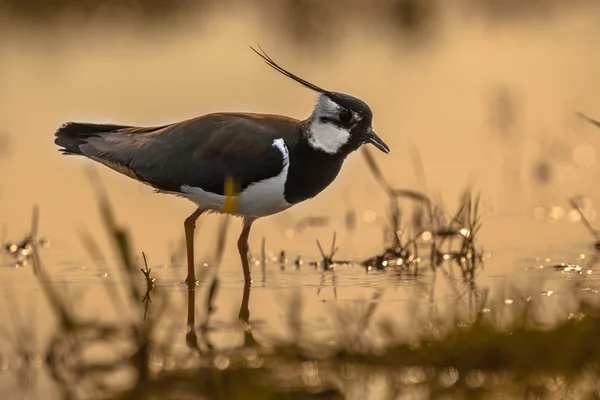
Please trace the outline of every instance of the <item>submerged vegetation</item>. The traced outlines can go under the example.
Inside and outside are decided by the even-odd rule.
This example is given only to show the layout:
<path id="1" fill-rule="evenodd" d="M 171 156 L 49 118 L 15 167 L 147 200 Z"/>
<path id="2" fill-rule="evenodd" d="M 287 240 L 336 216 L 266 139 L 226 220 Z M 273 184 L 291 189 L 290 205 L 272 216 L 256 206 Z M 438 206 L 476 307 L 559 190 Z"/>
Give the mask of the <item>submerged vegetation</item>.
<path id="1" fill-rule="evenodd" d="M 373 175 L 389 198 L 390 207 L 387 236 L 391 238 L 389 246 L 380 254 L 366 260 L 361 263 L 369 269 L 383 269 L 390 267 L 416 275 L 422 262 L 421 254 L 425 251 L 429 253 L 427 260 L 431 269 L 459 267 L 465 281 L 474 281 L 477 270 L 481 268 L 485 259 L 482 249 L 478 248 L 476 238 L 481 226 L 479 209 L 480 195 L 474 195 L 469 187 L 463 193 L 458 210 L 452 215 L 448 215 L 441 206 L 434 203 L 426 194 L 411 190 L 393 188 L 385 179 L 382 172 L 367 148 L 363 148 L 362 152 Z M 412 214 L 407 224 L 402 224 L 403 209 L 399 204 L 401 199 L 412 204 Z"/>
<path id="2" fill-rule="evenodd" d="M 34 369 L 43 368 L 54 382 L 63 399 L 169 399 L 196 398 L 221 399 L 321 399 L 363 398 L 392 399 L 401 397 L 426 398 L 450 395 L 454 398 L 532 398 L 600 398 L 599 362 L 600 310 L 589 287 L 583 285 L 581 273 L 567 282 L 571 300 L 551 323 L 541 316 L 546 295 L 532 294 L 522 289 L 510 288 L 501 296 L 491 296 L 489 290 L 480 288 L 476 281 L 486 259 L 478 239 L 482 224 L 478 196 L 469 189 L 464 191 L 457 211 L 448 213 L 426 193 L 391 187 L 370 154 L 364 151 L 369 168 L 389 198 L 388 242 L 382 252 L 362 262 L 337 259 L 336 234 L 329 252 L 317 241 L 322 260 L 309 264 L 331 275 L 335 293 L 335 271 L 350 264 L 417 282 L 427 295 L 409 301 L 409 309 L 386 318 L 374 317 L 385 289 L 374 289 L 371 299 L 363 303 L 337 307 L 326 330 L 316 331 L 302 320 L 303 298 L 295 296 L 286 309 L 286 335 L 274 335 L 267 327 L 254 325 L 250 316 L 250 286 L 244 286 L 235 329 L 243 335 L 241 343 L 226 345 L 212 343 L 211 322 L 220 283 L 218 274 L 206 271 L 218 267 L 224 250 L 225 236 L 231 217 L 223 215 L 213 265 L 202 270 L 199 287 L 188 286 L 185 348 L 173 342 L 173 334 L 158 327 L 169 323 L 173 313 L 170 295 L 157 288 L 145 255 L 137 262 L 127 231 L 117 223 L 108 199 L 100 188 L 97 195 L 103 222 L 114 246 L 122 278 L 120 285 L 105 281 L 105 289 L 119 319 L 115 321 L 99 321 L 81 312 L 70 298 L 56 289 L 38 250 L 45 242 L 38 237 L 38 212 L 34 211 L 31 234 L 18 244 L 5 244 L 3 249 L 22 263 L 31 263 L 57 323 L 54 330 L 42 347 L 17 306 L 11 312 L 11 329 L 3 326 L 2 333 L 13 349 L 13 359 L 19 359 L 18 382 L 26 388 Z M 455 289 L 450 299 L 442 299 L 449 311 L 440 312 L 434 290 L 436 279 L 444 279 Z M 108 264 L 91 235 L 81 232 L 81 240 L 101 270 Z M 264 239 L 260 256 L 252 265 L 267 267 Z M 277 262 L 286 263 L 286 255 L 282 251 Z M 584 223 L 597 238 L 597 234 L 585 218 Z M 304 264 L 299 257 L 294 263 L 300 269 Z M 408 321 L 408 329 L 398 323 Z"/>

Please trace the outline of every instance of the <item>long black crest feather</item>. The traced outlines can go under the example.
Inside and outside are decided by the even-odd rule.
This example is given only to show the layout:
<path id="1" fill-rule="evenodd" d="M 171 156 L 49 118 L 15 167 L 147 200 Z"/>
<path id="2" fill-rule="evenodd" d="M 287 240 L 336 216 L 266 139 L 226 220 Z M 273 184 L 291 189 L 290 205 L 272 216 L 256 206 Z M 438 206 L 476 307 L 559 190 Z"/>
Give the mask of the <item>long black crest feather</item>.
<path id="1" fill-rule="evenodd" d="M 306 87 L 318 92 L 325 94 L 329 93 L 328 91 L 321 88 L 309 82 L 286 70 L 275 62 L 272 58 L 268 56 L 261 46 L 257 44 L 260 51 L 258 51 L 250 45 L 250 48 L 258 55 L 271 67 L 286 76 L 292 79 Z"/>

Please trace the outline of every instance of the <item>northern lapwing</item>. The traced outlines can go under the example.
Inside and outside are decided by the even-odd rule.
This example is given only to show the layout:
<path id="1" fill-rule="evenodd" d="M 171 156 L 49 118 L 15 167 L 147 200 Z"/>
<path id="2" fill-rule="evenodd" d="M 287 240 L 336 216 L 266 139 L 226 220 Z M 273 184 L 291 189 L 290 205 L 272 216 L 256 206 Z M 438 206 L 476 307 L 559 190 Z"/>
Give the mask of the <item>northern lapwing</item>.
<path id="1" fill-rule="evenodd" d="M 389 154 L 389 148 L 372 128 L 372 111 L 365 102 L 347 94 L 325 90 L 287 71 L 270 58 L 259 46 L 260 52 L 251 47 L 270 67 L 319 94 L 314 111 L 306 120 L 299 120 L 279 115 L 248 113 L 214 113 L 184 121 L 156 127 L 144 127 L 110 124 L 67 122 L 57 129 L 55 142 L 64 154 L 85 156 L 152 187 L 158 192 L 172 194 L 189 199 L 198 207 L 184 222 L 187 252 L 188 274 L 186 282 L 195 282 L 193 239 L 196 219 L 205 212 L 229 213 L 243 218 L 243 228 L 238 241 L 238 247 L 246 283 L 251 281 L 248 253 L 248 239 L 251 226 L 256 219 L 280 212 L 315 196 L 322 191 L 336 178 L 346 157 L 362 145 L 370 143 L 383 152 Z M 227 199 L 233 200 L 234 208 L 226 208 Z"/>

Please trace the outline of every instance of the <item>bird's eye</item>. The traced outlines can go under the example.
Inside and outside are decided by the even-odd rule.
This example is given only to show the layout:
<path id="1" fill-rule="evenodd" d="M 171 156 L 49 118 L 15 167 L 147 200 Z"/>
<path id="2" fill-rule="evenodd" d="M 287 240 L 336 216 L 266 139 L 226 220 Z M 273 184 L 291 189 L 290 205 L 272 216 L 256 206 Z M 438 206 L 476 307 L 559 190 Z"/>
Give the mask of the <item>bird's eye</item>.
<path id="1" fill-rule="evenodd" d="M 338 117 L 339 117 L 340 122 L 344 123 L 348 123 L 352 121 L 353 116 L 351 112 L 348 110 L 344 109 L 342 110 L 341 110 Z"/>

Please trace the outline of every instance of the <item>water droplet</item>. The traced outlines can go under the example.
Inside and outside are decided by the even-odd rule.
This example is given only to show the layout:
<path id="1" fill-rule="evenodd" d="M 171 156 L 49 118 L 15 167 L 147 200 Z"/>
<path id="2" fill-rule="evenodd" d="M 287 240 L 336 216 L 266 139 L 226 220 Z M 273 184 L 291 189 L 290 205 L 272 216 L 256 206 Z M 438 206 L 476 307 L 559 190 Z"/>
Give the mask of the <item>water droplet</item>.
<path id="1" fill-rule="evenodd" d="M 190 359 L 181 359 L 179 362 L 179 366 L 183 369 L 191 369 L 194 365 L 194 360 Z"/>
<path id="2" fill-rule="evenodd" d="M 514 300 L 510 299 L 505 299 L 504 302 L 504 304 L 509 305 L 513 304 Z"/>
<path id="3" fill-rule="evenodd" d="M 216 368 L 220 370 L 224 370 L 228 368 L 230 364 L 230 359 L 227 357 L 222 355 L 218 355 L 214 358 L 213 363 Z"/>
<path id="4" fill-rule="evenodd" d="M 573 209 L 569 211 L 567 215 L 568 220 L 572 222 L 579 222 L 581 219 L 581 214 L 576 210 Z"/>
<path id="5" fill-rule="evenodd" d="M 321 381 L 318 368 L 316 363 L 312 362 L 302 362 L 302 380 L 305 386 L 310 387 L 314 387 L 320 385 Z"/>
<path id="6" fill-rule="evenodd" d="M 546 216 L 546 221 L 550 223 L 554 223 L 560 220 L 565 217 L 565 211 L 562 207 L 558 206 L 552 206 Z"/>
<path id="7" fill-rule="evenodd" d="M 427 380 L 427 375 L 424 369 L 419 367 L 409 367 L 403 369 L 400 374 L 400 378 L 401 382 L 405 385 L 412 384 L 418 384 Z"/>
<path id="8" fill-rule="evenodd" d="M 551 377 L 553 378 L 548 378 L 544 379 L 546 388 L 551 391 L 556 391 L 563 388 L 565 384 L 565 382 L 559 377 Z"/>
<path id="9" fill-rule="evenodd" d="M 152 357 L 150 362 L 149 365 L 150 369 L 155 372 L 160 372 L 161 368 L 162 370 L 163 362 L 163 358 L 159 356 L 156 356 Z"/>
<path id="10" fill-rule="evenodd" d="M 264 359 L 261 357 L 257 357 L 253 359 L 248 361 L 248 367 L 258 369 L 256 368 L 261 368 L 264 364 Z"/>
<path id="11" fill-rule="evenodd" d="M 374 222 L 377 216 L 374 210 L 368 210 L 363 213 L 363 219 L 365 222 L 372 223 Z"/>
<path id="12" fill-rule="evenodd" d="M 474 370 L 476 371 L 471 371 L 466 375 L 465 380 L 466 384 L 470 387 L 475 388 L 482 386 L 485 380 L 485 375 L 482 371 L 478 370 Z"/>
<path id="13" fill-rule="evenodd" d="M 439 382 L 442 386 L 449 387 L 453 385 L 458 381 L 459 377 L 459 373 L 457 369 L 450 367 L 441 371 L 438 378 Z"/>
<path id="14" fill-rule="evenodd" d="M 384 392 L 387 386 L 387 379 L 383 374 L 379 373 L 373 373 L 368 377 L 368 381 L 367 383 L 368 387 L 367 392 L 373 394 L 380 393 Z"/>

